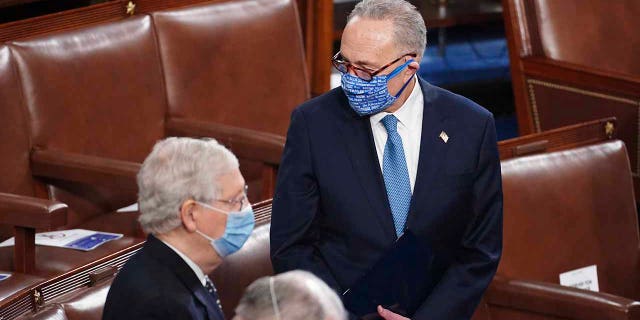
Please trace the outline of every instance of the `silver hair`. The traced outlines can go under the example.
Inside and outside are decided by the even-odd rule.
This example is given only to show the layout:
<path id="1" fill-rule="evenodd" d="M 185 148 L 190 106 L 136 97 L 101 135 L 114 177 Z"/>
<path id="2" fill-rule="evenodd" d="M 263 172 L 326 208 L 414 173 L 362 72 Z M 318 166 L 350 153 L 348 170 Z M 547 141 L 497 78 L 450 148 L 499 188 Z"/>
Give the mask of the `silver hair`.
<path id="1" fill-rule="evenodd" d="M 316 276 L 306 271 L 294 270 L 271 277 L 264 277 L 255 281 L 248 287 L 235 310 L 237 316 L 243 319 L 260 320 L 270 320 L 275 319 L 274 305 L 271 292 L 275 293 L 275 299 L 281 320 L 347 320 L 347 314 L 339 297 L 332 289 Z M 274 283 L 270 286 L 270 278 Z"/>
<path id="2" fill-rule="evenodd" d="M 239 167 L 238 159 L 230 151 L 213 139 L 201 139 L 170 137 L 156 143 L 152 151 L 143 163 L 137 177 L 139 191 L 138 198 L 139 209 L 141 214 L 138 220 L 143 230 L 147 233 L 157 234 L 167 232 L 176 228 L 182 223 L 178 212 L 183 202 L 190 199 L 207 203 L 212 201 L 219 196 L 222 186 L 217 185 L 216 181 L 219 176 L 226 174 Z"/>
<path id="3" fill-rule="evenodd" d="M 427 32 L 424 20 L 418 11 L 415 6 L 404 0 L 365 0 L 358 3 L 348 17 L 347 23 L 356 17 L 365 18 L 375 20 L 392 20 L 394 27 L 394 33 L 395 41 L 400 50 L 407 51 L 402 53 L 416 53 L 420 59 L 422 57 L 426 46 L 427 38 Z"/>

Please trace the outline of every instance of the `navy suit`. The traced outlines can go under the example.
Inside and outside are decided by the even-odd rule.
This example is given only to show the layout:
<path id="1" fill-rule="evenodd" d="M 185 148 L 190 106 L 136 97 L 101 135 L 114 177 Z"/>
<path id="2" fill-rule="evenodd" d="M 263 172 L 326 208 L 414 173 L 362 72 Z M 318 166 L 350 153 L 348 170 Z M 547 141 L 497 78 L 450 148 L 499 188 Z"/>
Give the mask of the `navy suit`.
<path id="1" fill-rule="evenodd" d="M 128 261 L 119 273 L 110 288 L 103 313 L 103 320 L 130 319 L 179 319 L 224 320 L 224 315 L 216 303 L 214 297 L 210 295 L 192 270 L 181 257 L 177 255 L 174 251 L 152 235 L 149 235 L 144 247 Z"/>
<path id="2" fill-rule="evenodd" d="M 308 270 L 320 277 L 341 294 L 369 269 L 394 242 L 397 237 L 368 117 L 360 117 L 351 109 L 341 87 L 299 105 L 293 112 L 281 163 L 273 206 L 271 230 L 271 258 L 276 273 L 296 269 Z M 495 272 L 501 255 L 502 241 L 502 192 L 500 166 L 493 117 L 489 112 L 468 99 L 431 85 L 419 79 L 425 102 L 417 176 L 406 226 L 429 243 L 434 254 L 434 266 L 430 271 L 438 284 L 412 318 L 417 319 L 469 319 Z M 443 130 L 449 137 L 447 143 L 439 137 Z"/>

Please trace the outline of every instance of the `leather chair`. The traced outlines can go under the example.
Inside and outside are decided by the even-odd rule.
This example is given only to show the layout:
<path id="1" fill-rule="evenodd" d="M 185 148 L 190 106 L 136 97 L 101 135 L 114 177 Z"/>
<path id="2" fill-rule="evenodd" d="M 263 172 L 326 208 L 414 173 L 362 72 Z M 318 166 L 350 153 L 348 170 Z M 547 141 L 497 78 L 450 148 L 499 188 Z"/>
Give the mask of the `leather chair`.
<path id="1" fill-rule="evenodd" d="M 30 155 L 30 163 L 23 158 L 19 168 L 8 162 L 4 168 L 29 169 L 47 183 L 39 195 L 64 202 L 70 206 L 64 227 L 81 227 L 140 236 L 135 213 L 104 214 L 134 202 L 136 198 L 135 175 L 141 162 L 156 141 L 167 135 L 215 136 L 236 152 L 241 159 L 266 164 L 253 176 L 264 177 L 263 192 L 253 199 L 270 194 L 275 182 L 275 171 L 284 142 L 284 134 L 290 110 L 309 96 L 300 32 L 294 3 L 263 0 L 258 4 L 251 1 L 237 1 L 230 3 L 214 3 L 156 14 L 155 21 L 149 16 L 140 16 L 121 21 L 9 43 L 9 50 L 15 62 L 15 72 L 14 93 L 22 93 L 10 108 L 16 117 L 23 116 L 20 129 L 28 128 L 28 135 L 14 144 L 23 148 L 19 155 Z M 232 60 L 245 52 L 254 53 L 252 57 L 235 68 L 236 74 L 224 81 L 213 75 Z M 274 49 L 276 44 L 286 43 L 287 57 L 270 52 L 258 59 L 258 52 L 269 44 Z M 191 58 L 207 62 L 207 67 L 185 62 L 176 53 L 186 47 L 192 48 L 188 53 Z M 251 30 L 265 35 L 248 42 L 248 35 L 234 30 Z M 268 82 L 274 75 L 292 77 L 291 81 Z M 226 97 L 233 108 L 213 103 Z M 220 25 L 192 25 L 196 21 L 214 21 Z M 265 77 L 241 76 L 247 70 Z M 285 73 L 272 65 L 288 65 Z M 253 85 L 254 91 L 235 88 Z M 252 170 L 244 170 L 246 176 L 251 177 Z M 171 31 L 180 30 L 180 37 Z M 217 48 L 238 48 L 231 51 Z M 238 111 L 247 117 L 237 117 Z M 281 28 L 282 24 L 294 27 Z"/>
<path id="2" fill-rule="evenodd" d="M 157 34 L 167 93 L 167 135 L 214 137 L 231 149 L 241 160 L 241 168 L 249 184 L 250 200 L 254 201 L 271 198 L 274 190 L 276 169 L 280 159 L 291 111 L 310 97 L 309 84 L 304 58 L 303 43 L 294 1 L 237 1 L 209 4 L 152 13 Z"/>
<path id="3" fill-rule="evenodd" d="M 66 205 L 55 201 L 35 198 L 38 185 L 32 176 L 29 166 L 29 140 L 28 127 L 21 107 L 22 95 L 11 59 L 9 49 L 5 46 L 0 46 L 0 106 L 2 113 L 0 120 L 0 152 L 3 156 L 0 160 L 0 223 L 0 241 L 16 235 L 15 245 L 13 249 L 5 249 L 7 256 L 0 265 L 0 269 L 22 272 L 32 272 L 34 263 L 34 234 L 36 228 L 47 229 L 61 226 L 66 223 Z"/>
<path id="4" fill-rule="evenodd" d="M 640 3 L 634 0 L 608 1 L 590 1 L 588 5 L 579 0 L 552 1 L 542 0 L 503 0 L 504 11 L 518 124 L 521 135 L 533 133 L 604 117 L 615 116 L 618 121 L 619 138 L 624 141 L 628 148 L 636 195 L 636 199 L 640 199 L 640 158 L 638 154 L 640 149 L 640 103 L 640 62 L 637 49 L 640 45 L 640 37 L 637 31 L 640 27 L 637 16 L 640 12 Z"/>
<path id="5" fill-rule="evenodd" d="M 35 246 L 34 235 L 36 230 L 49 230 L 64 226 L 67 222 L 67 206 L 57 201 L 46 199 L 46 191 L 42 183 L 33 178 L 30 168 L 30 139 L 24 111 L 21 107 L 23 99 L 22 92 L 11 57 L 11 53 L 8 47 L 0 45 L 0 108 L 2 112 L 0 119 L 0 152 L 3 156 L 0 160 L 0 232 L 0 241 L 15 235 L 15 246 L 0 248 L 0 269 L 4 273 L 11 273 L 10 277 L 0 283 L 0 306 L 17 297 L 17 306 L 24 306 L 33 299 L 28 292 L 48 279 L 87 264 L 133 245 L 135 241 L 130 238 L 120 239 L 90 253 L 54 248 Z M 21 307 L 0 307 L 0 319 L 11 319 Z"/>
<path id="6" fill-rule="evenodd" d="M 75 226 L 92 218 L 135 202 L 136 198 L 135 174 L 141 162 L 150 151 L 153 144 L 164 136 L 164 114 L 165 98 L 163 92 L 162 74 L 150 17 L 137 17 L 120 22 L 70 32 L 9 43 L 24 92 L 24 107 L 28 112 L 33 153 L 31 159 L 34 174 L 47 179 L 50 196 L 69 205 L 68 226 Z M 122 178 L 111 174 L 119 171 L 130 173 Z M 125 233 L 135 235 L 135 229 Z"/>
<path id="7" fill-rule="evenodd" d="M 503 256 L 496 276 L 485 296 L 491 319 L 640 319 L 640 261 L 638 224 L 628 157 L 623 141 L 616 140 L 607 142 L 554 152 L 502 160 L 502 170 L 504 201 L 504 229 Z M 600 293 L 559 286 L 559 274 L 591 265 L 597 265 Z"/>

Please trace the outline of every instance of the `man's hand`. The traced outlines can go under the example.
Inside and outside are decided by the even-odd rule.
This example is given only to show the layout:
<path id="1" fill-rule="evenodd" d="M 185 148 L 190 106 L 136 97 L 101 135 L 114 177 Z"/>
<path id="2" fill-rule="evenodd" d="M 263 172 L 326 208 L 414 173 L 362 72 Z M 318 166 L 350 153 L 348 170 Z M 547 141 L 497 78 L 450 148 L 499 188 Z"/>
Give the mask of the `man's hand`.
<path id="1" fill-rule="evenodd" d="M 383 319 L 388 320 L 409 320 L 411 319 L 402 316 L 391 311 L 386 309 L 379 305 L 377 309 L 378 313 Z"/>

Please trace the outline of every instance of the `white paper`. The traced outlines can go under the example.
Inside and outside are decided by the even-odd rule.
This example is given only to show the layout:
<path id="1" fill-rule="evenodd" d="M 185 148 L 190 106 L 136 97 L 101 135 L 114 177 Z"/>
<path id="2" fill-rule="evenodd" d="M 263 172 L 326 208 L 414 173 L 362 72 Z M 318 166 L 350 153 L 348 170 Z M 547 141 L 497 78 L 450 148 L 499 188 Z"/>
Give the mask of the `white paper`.
<path id="1" fill-rule="evenodd" d="M 93 249 L 103 243 L 109 241 L 108 240 L 101 242 L 91 242 L 91 246 L 79 247 L 74 244 L 84 239 L 90 240 L 98 236 L 109 236 L 110 240 L 114 240 L 122 237 L 122 234 L 111 233 L 80 229 L 70 229 L 72 230 L 52 231 L 53 232 L 36 233 L 35 238 L 35 244 L 38 245 L 50 246 L 76 249 L 88 251 Z M 10 238 L 0 243 L 0 247 L 14 246 L 14 238 Z"/>
<path id="2" fill-rule="evenodd" d="M 139 211 L 138 204 L 139 203 L 135 203 L 128 206 L 118 209 L 117 212 L 135 212 Z"/>
<path id="3" fill-rule="evenodd" d="M 595 265 L 590 266 L 574 270 L 563 273 L 559 276 L 561 285 L 566 286 L 593 291 L 599 291 L 599 287 L 597 273 L 597 266 Z"/>

